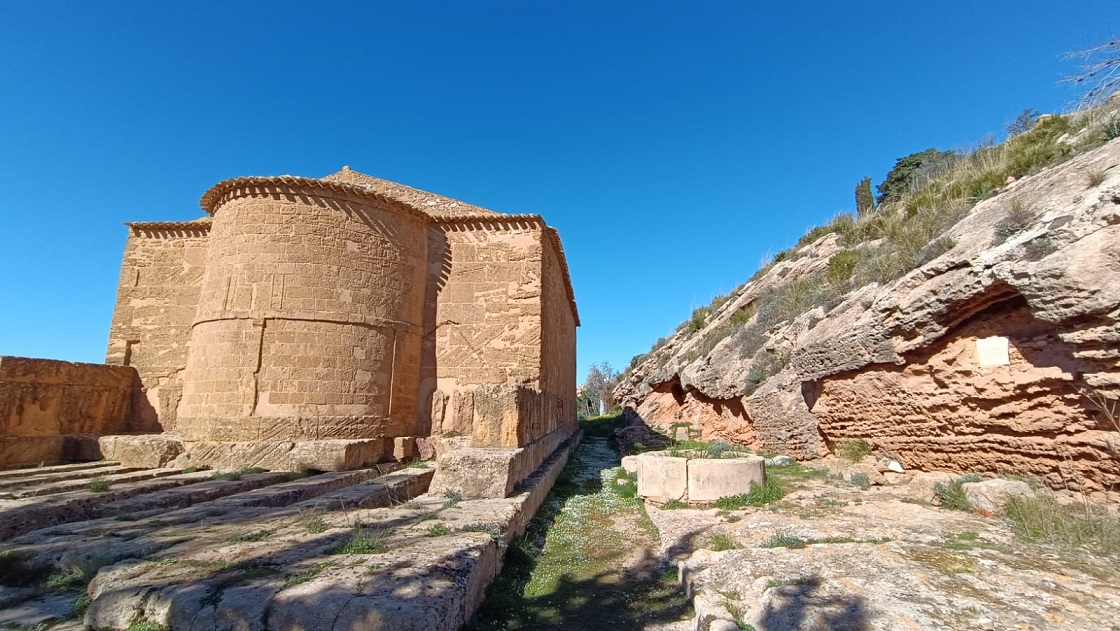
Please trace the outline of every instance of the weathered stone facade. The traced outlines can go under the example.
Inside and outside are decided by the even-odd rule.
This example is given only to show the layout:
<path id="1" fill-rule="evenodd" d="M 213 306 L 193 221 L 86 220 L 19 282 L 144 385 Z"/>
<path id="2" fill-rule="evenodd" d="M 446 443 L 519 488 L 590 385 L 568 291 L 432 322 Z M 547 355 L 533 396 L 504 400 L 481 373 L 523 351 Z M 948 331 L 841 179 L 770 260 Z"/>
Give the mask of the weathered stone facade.
<path id="1" fill-rule="evenodd" d="M 137 425 L 181 441 L 192 464 L 222 464 L 231 459 L 270 468 L 316 465 L 295 454 L 346 449 L 345 466 L 418 453 L 414 440 L 448 434 L 474 437 L 468 448 L 519 449 L 558 442 L 575 431 L 575 330 L 579 318 L 558 233 L 536 215 L 504 215 L 344 169 L 325 178 L 271 177 L 236 178 L 219 183 L 201 198 L 207 217 L 191 222 L 130 223 L 106 363 L 135 367 L 145 388 L 136 406 Z M 527 467 L 531 472 L 551 450 L 536 448 Z"/>
<path id="2" fill-rule="evenodd" d="M 33 465 L 70 460 L 89 460 L 99 458 L 97 437 L 106 434 L 141 431 L 130 422 L 137 417 L 131 413 L 140 385 L 136 371 L 129 368 L 41 359 L 0 356 L 0 466 Z"/>

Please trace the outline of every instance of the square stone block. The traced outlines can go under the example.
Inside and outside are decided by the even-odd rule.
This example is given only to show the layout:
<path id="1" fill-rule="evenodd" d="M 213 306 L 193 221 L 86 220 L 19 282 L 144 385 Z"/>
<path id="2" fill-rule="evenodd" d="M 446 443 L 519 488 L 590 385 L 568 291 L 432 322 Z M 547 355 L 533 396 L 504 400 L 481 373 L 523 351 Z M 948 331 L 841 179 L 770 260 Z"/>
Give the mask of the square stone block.
<path id="1" fill-rule="evenodd" d="M 682 500 L 686 497 L 687 489 L 687 472 L 688 462 L 686 458 L 670 457 L 647 457 L 643 455 L 638 471 L 638 492 L 641 497 L 659 501 Z"/>
<path id="2" fill-rule="evenodd" d="M 688 461 L 688 487 L 687 496 L 688 500 L 698 502 L 711 502 L 723 497 L 745 494 L 749 492 L 752 483 L 762 486 L 765 482 L 764 458 L 759 457 L 728 459 L 693 459 Z"/>
<path id="3" fill-rule="evenodd" d="M 517 483 L 527 474 L 520 471 L 526 450 L 513 448 L 472 448 L 460 449 L 441 455 L 439 459 L 436 474 L 429 489 L 429 494 L 438 495 L 449 492 L 457 492 L 467 499 L 504 498 L 510 496 Z"/>
<path id="4" fill-rule="evenodd" d="M 120 462 L 124 467 L 147 468 L 156 468 L 163 467 L 184 452 L 184 446 L 177 436 L 162 434 L 150 434 L 148 435 L 116 435 L 99 437 L 98 442 L 102 456 L 107 460 Z"/>

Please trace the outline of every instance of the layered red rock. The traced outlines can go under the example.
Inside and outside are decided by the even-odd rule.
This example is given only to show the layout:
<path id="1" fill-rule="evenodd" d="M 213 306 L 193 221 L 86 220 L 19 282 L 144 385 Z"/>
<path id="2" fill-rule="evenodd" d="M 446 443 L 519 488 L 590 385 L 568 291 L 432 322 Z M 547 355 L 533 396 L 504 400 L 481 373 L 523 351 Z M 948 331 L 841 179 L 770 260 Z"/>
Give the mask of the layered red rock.
<path id="1" fill-rule="evenodd" d="M 1120 182 L 1120 141 L 1114 141 L 1014 183 L 1000 194 L 978 204 L 946 234 L 954 247 L 894 282 L 857 289 L 832 310 L 811 312 L 768 330 L 760 346 L 787 361 L 756 388 L 747 378 L 753 356 L 741 357 L 735 333 L 708 350 L 700 342 L 707 334 L 727 325 L 735 312 L 749 308 L 767 289 L 822 273 L 838 248 L 835 235 L 827 235 L 739 289 L 694 336 L 681 330 L 631 374 L 615 393 L 643 421 L 666 428 L 687 421 L 709 438 L 722 438 L 807 459 L 825 454 L 839 441 L 861 438 L 910 469 L 987 473 L 1016 473 L 1040 477 L 1048 484 L 1101 496 L 1120 484 L 1120 429 L 1100 405 L 1120 398 Z M 1031 216 L 1014 235 L 998 234 L 1012 207 Z M 1090 186 L 1088 172 L 1104 173 L 1103 181 Z"/>

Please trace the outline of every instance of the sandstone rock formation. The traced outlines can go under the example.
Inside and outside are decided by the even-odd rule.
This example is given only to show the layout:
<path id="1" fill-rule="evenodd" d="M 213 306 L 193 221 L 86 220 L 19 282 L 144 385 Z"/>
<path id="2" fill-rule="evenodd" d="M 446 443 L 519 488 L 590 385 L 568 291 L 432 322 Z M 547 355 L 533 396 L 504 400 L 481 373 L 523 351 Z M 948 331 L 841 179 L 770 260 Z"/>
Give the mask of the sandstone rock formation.
<path id="1" fill-rule="evenodd" d="M 638 419 L 662 427 L 688 422 L 708 439 L 720 438 L 802 458 L 824 456 L 838 441 L 861 438 L 906 469 L 988 473 L 1012 472 L 1039 477 L 1049 485 L 1101 495 L 1120 484 L 1120 429 L 1101 407 L 1120 395 L 1120 142 L 1115 140 L 1055 166 L 1022 178 L 972 208 L 938 240 L 947 250 L 894 281 L 855 288 L 836 305 L 820 305 L 758 331 L 760 296 L 829 274 L 830 263 L 844 248 L 835 232 L 824 236 L 750 280 L 710 313 L 699 330 L 681 329 L 630 371 L 614 393 Z"/>

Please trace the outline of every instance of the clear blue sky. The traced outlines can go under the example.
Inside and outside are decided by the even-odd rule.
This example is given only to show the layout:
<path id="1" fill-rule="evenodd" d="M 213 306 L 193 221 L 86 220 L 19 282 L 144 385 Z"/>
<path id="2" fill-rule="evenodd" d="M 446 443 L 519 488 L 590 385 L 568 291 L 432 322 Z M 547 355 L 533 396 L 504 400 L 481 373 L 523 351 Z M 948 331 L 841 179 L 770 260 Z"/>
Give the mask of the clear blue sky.
<path id="1" fill-rule="evenodd" d="M 879 182 L 898 157 L 933 146 L 946 150 L 995 134 L 1022 109 L 1063 111 L 1075 97 L 1058 79 L 1077 70 L 1062 54 L 1116 37 L 1120 10 L 1115 0 L 897 2 L 579 2 L 372 2 L 295 4 L 243 2 L 36 2 L 0 2 L 0 354 L 102 362 L 126 231 L 121 222 L 196 218 L 200 194 L 219 180 L 242 175 L 296 174 L 318 178 L 348 164 L 356 170 L 504 212 L 542 214 L 563 236 L 582 318 L 577 357 L 581 378 L 591 361 L 608 360 L 619 369 L 715 295 L 730 290 L 751 275 L 764 255 L 789 247 L 809 227 L 853 206 L 853 185 L 865 175 Z"/>

